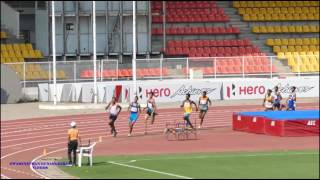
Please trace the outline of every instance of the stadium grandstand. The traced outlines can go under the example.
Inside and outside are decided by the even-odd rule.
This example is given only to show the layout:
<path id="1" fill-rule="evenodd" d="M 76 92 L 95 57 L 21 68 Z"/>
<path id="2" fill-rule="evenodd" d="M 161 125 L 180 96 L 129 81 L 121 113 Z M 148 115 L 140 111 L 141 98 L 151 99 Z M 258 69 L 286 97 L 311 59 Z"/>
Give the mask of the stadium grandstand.
<path id="1" fill-rule="evenodd" d="M 205 77 L 217 77 L 225 75 L 240 76 L 247 74 L 263 75 L 272 72 L 276 76 L 294 73 L 319 73 L 319 1 L 166 1 L 137 2 L 137 54 L 139 59 L 146 59 L 137 63 L 137 78 L 160 78 L 188 77 L 190 67 L 201 71 Z M 5 20 L 6 16 L 2 16 L 1 33 L 1 62 L 14 70 L 25 86 L 34 86 L 39 82 L 52 80 L 51 24 L 50 3 L 33 1 L 2 1 L 2 7 L 8 6 L 8 16 L 17 14 L 16 19 L 9 21 Z M 71 82 L 85 81 L 93 78 L 93 68 L 89 62 L 93 57 L 92 40 L 92 7 L 89 2 L 56 2 L 56 33 L 57 77 L 58 81 Z M 99 68 L 97 76 L 103 80 L 118 79 L 127 79 L 132 77 L 131 59 L 132 55 L 132 3 L 115 1 L 113 2 L 97 2 L 96 14 L 97 22 L 97 56 Z M 161 58 L 163 62 L 160 68 L 160 61 L 149 61 Z M 189 67 L 185 66 L 188 58 Z"/>
<path id="2" fill-rule="evenodd" d="M 1 179 L 139 179 L 175 178 L 184 179 L 210 178 L 277 179 L 308 178 L 319 179 L 319 33 L 319 15 L 320 1 L 1 1 L 1 164 Z"/>

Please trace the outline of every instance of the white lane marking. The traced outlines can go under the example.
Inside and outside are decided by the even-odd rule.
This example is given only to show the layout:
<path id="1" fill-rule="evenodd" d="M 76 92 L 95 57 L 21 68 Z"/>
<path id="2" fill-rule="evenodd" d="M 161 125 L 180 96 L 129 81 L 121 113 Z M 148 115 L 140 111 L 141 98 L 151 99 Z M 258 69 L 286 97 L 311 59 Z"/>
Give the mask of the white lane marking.
<path id="1" fill-rule="evenodd" d="M 12 179 L 7 176 L 3 174 L 1 174 L 1 178 L 4 179 Z"/>
<path id="2" fill-rule="evenodd" d="M 35 128 L 22 130 L 14 131 L 4 133 L 0 134 L 5 138 L 16 136 L 21 136 L 21 135 L 25 136 L 25 134 L 16 134 L 16 133 L 23 132 L 27 132 L 39 130 L 38 132 L 44 131 L 47 132 L 46 130 L 60 129 L 66 127 L 64 128 L 68 128 L 68 126 L 67 124 L 63 124 L 66 126 L 61 126 L 48 128 Z M 206 117 L 209 118 L 215 118 L 214 122 L 208 124 L 218 124 L 222 122 L 231 124 L 231 122 L 225 120 L 224 117 L 210 116 Z M 108 126 L 108 122 L 104 120 L 105 121 L 100 120 L 102 121 L 96 121 L 88 123 L 86 124 L 91 125 L 100 125 L 100 127 L 102 122 L 104 124 L 102 125 Z M 120 123 L 119 121 L 116 125 L 118 127 L 123 125 L 127 125 L 127 119 L 119 119 Z M 158 118 L 154 125 L 166 125 L 162 122 L 166 119 L 162 118 Z M 15 134 L 17 135 L 5 135 L 4 137 L 4 134 Z M 140 122 L 136 124 L 138 125 L 144 123 L 139 121 Z M 79 125 L 78 128 L 82 127 L 84 127 Z M 180 118 L 180 115 L 179 117 L 176 118 Z M 34 134 L 35 132 L 31 133 Z M 175 117 L 170 117 L 173 118 Z M 220 119 L 217 119 L 218 118 Z M 96 122 L 98 123 L 95 123 Z"/>
<path id="3" fill-rule="evenodd" d="M 0 168 L 6 170 L 21 174 L 28 175 L 29 176 L 38 178 L 38 176 L 33 175 L 35 174 L 26 173 L 26 172 L 14 169 L 5 167 L 2 167 Z"/>
<path id="4" fill-rule="evenodd" d="M 37 157 L 32 160 L 30 164 L 30 168 L 34 173 L 43 178 L 47 179 L 51 179 L 51 178 L 35 170 L 32 165 L 33 163 L 34 162 L 39 159 L 43 157 L 45 155 L 41 155 Z M 60 149 L 47 153 L 47 155 L 61 151 L 65 150 L 68 148 L 63 148 L 61 149 Z"/>
<path id="5" fill-rule="evenodd" d="M 136 166 L 129 165 L 115 162 L 111 161 L 108 161 L 108 163 L 116 165 L 121 166 L 137 169 L 150 172 L 166 175 L 178 178 L 185 179 L 192 179 L 192 178 L 185 176 L 183 176 L 171 173 L 164 172 L 151 169 L 144 168 Z"/>
<path id="6" fill-rule="evenodd" d="M 140 159 L 130 160 L 134 162 L 141 161 L 166 160 L 175 160 L 192 159 L 197 159 L 216 158 L 226 158 L 245 157 L 250 157 L 269 156 L 282 156 L 301 155 L 319 155 L 319 153 L 311 152 L 289 152 L 285 153 L 279 152 L 280 153 L 275 152 L 275 154 L 273 153 L 260 153 L 252 152 L 255 154 L 239 154 L 221 155 L 217 154 L 209 155 L 198 156 L 188 157 L 171 157 L 165 158 L 167 157 L 159 158 L 152 158 Z M 127 161 L 131 163 L 133 162 Z"/>

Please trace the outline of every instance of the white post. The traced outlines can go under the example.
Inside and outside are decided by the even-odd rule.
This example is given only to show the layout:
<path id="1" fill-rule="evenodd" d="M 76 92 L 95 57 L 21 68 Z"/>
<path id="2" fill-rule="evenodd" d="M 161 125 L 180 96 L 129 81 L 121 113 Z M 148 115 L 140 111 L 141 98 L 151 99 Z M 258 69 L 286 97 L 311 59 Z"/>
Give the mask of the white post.
<path id="1" fill-rule="evenodd" d="M 136 1 L 133 1 L 133 45 L 132 62 L 132 67 L 133 83 L 133 89 L 134 95 L 137 95 L 137 91 L 136 76 Z"/>
<path id="2" fill-rule="evenodd" d="M 52 8 L 51 6 L 52 15 L 51 20 L 52 18 L 52 48 L 53 64 L 53 98 L 54 104 L 55 106 L 57 102 L 56 85 L 56 55 L 55 38 L 55 14 L 54 1 L 52 1 Z"/>
<path id="3" fill-rule="evenodd" d="M 270 60 L 270 72 L 271 70 L 270 75 L 271 80 L 272 78 L 273 73 L 272 75 L 273 71 L 272 73 L 273 70 L 272 68 L 273 64 L 273 57 L 271 55 Z"/>
<path id="4" fill-rule="evenodd" d="M 96 16 L 95 5 L 95 1 L 92 1 L 92 12 L 93 10 L 92 16 L 93 34 L 93 57 L 94 73 L 94 102 L 96 105 L 97 101 L 97 78 L 96 74 L 97 76 L 96 59 Z"/>

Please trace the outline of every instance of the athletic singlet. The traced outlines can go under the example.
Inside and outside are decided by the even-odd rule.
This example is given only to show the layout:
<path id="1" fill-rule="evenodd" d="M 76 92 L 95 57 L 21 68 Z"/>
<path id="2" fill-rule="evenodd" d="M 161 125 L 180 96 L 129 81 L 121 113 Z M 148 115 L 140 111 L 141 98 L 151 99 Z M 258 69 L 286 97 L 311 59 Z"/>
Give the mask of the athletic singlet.
<path id="1" fill-rule="evenodd" d="M 118 114 L 117 104 L 113 104 L 115 105 L 112 105 L 109 112 L 111 113 L 109 114 L 116 115 Z"/>
<path id="2" fill-rule="evenodd" d="M 291 93 L 289 96 L 288 104 L 289 108 L 291 108 L 295 107 L 295 102 L 296 94 L 295 93 Z"/>
<path id="3" fill-rule="evenodd" d="M 153 109 L 153 105 L 152 101 L 148 100 L 147 103 L 147 108 L 152 110 Z"/>
<path id="4" fill-rule="evenodd" d="M 275 92 L 273 96 L 274 98 L 274 102 L 275 104 L 279 104 L 281 100 L 280 95 L 280 93 L 279 92 Z"/>
<path id="5" fill-rule="evenodd" d="M 183 105 L 185 113 L 191 113 L 192 111 L 192 109 L 191 102 L 186 100 L 184 103 L 184 107 Z"/>
<path id="6" fill-rule="evenodd" d="M 268 108 L 272 108 L 273 107 L 272 102 L 272 95 L 268 96 L 267 94 L 266 96 L 265 107 Z"/>
<path id="7" fill-rule="evenodd" d="M 203 109 L 207 109 L 208 105 L 208 99 L 209 99 L 206 95 L 205 97 L 201 96 L 200 99 L 200 108 Z"/>
<path id="8" fill-rule="evenodd" d="M 137 103 L 133 102 L 131 103 L 131 107 L 130 111 L 134 113 L 137 113 L 138 112 L 138 108 L 141 106 Z"/>

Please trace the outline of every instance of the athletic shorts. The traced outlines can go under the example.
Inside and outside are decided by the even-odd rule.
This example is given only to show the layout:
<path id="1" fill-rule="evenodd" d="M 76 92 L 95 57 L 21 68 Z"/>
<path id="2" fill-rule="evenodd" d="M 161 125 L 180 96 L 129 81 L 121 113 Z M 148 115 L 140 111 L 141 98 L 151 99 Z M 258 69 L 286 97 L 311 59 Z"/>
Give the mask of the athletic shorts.
<path id="1" fill-rule="evenodd" d="M 273 111 L 273 108 L 266 108 L 265 111 Z"/>
<path id="2" fill-rule="evenodd" d="M 117 115 L 111 114 L 110 113 L 109 119 L 112 121 L 116 121 L 117 117 Z"/>
<path id="3" fill-rule="evenodd" d="M 280 109 L 281 105 L 280 103 L 275 103 L 274 102 L 273 107 Z"/>
<path id="4" fill-rule="evenodd" d="M 152 116 L 151 115 L 155 116 L 155 113 L 153 113 L 153 110 L 149 108 L 148 107 L 147 112 L 148 116 Z"/>
<path id="5" fill-rule="evenodd" d="M 184 113 L 184 120 L 189 120 L 190 114 L 191 113 Z"/>
<path id="6" fill-rule="evenodd" d="M 138 113 L 136 112 L 132 112 L 130 113 L 129 122 L 133 123 L 137 121 L 138 117 Z"/>

